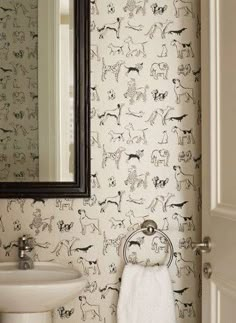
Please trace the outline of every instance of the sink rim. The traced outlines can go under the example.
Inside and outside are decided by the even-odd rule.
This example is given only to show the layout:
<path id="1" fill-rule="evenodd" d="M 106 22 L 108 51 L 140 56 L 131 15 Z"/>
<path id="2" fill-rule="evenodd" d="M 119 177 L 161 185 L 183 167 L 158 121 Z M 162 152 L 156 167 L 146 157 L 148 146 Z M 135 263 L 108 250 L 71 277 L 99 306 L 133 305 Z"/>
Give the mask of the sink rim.
<path id="1" fill-rule="evenodd" d="M 22 272 L 26 274 L 32 271 L 38 271 L 39 274 L 44 272 L 44 267 L 47 272 L 53 272 L 52 268 L 54 268 L 54 271 L 57 272 L 56 269 L 61 269 L 61 272 L 65 274 L 71 274 L 79 276 L 71 278 L 69 276 L 68 279 L 64 278 L 55 280 L 45 280 L 41 278 L 39 280 L 31 281 L 24 280 L 20 281 L 7 281 L 0 282 L 0 286 L 7 286 L 16 288 L 17 287 L 26 287 L 39 286 L 44 287 L 52 285 L 70 285 L 76 282 L 88 281 L 86 277 L 78 270 L 74 268 L 71 268 L 65 265 L 54 262 L 34 262 L 35 268 L 27 270 L 22 270 L 18 269 L 18 262 L 0 262 L 0 275 L 5 272 L 10 273 Z"/>

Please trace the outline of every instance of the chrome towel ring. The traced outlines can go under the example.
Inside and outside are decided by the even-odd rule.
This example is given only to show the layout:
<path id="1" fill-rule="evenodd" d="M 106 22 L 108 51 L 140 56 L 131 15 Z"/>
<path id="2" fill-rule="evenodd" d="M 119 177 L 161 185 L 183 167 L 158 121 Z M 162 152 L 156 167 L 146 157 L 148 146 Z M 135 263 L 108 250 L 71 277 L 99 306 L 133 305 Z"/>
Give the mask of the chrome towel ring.
<path id="1" fill-rule="evenodd" d="M 158 229 L 156 222 L 152 220 L 147 220 L 142 223 L 141 228 L 131 233 L 127 238 L 124 244 L 123 249 L 123 258 L 126 264 L 130 263 L 129 262 L 127 256 L 127 249 L 129 241 L 138 233 L 143 232 L 145 235 L 150 236 L 155 235 L 153 234 L 157 233 L 164 237 L 167 242 L 168 242 L 170 255 L 169 259 L 167 263 L 167 267 L 170 267 L 171 264 L 173 259 L 174 254 L 174 250 L 173 245 L 170 239 L 163 231 Z"/>

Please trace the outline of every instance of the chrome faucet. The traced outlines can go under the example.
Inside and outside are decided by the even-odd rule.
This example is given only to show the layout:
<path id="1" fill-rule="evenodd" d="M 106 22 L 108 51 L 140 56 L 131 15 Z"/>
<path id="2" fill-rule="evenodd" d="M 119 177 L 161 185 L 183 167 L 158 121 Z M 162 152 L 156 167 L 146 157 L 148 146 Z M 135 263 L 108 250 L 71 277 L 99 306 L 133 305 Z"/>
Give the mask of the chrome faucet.
<path id="1" fill-rule="evenodd" d="M 19 265 L 19 269 L 24 270 L 32 269 L 34 268 L 34 264 L 32 258 L 26 254 L 33 250 L 33 241 L 32 237 L 28 237 L 25 235 L 24 235 L 18 239 L 18 247 Z"/>

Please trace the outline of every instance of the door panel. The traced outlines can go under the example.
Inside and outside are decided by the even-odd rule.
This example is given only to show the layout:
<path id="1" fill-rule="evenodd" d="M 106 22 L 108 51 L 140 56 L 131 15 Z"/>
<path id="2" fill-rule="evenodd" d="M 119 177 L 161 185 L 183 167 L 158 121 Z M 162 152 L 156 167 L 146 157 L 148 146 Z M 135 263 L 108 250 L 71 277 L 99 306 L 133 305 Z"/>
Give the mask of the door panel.
<path id="1" fill-rule="evenodd" d="M 211 253 L 203 255 L 202 261 L 211 263 L 213 272 L 211 279 L 203 279 L 203 300 L 202 323 L 235 323 L 236 279 L 235 275 L 236 261 L 235 253 L 236 243 L 236 154 L 235 144 L 236 134 L 236 109 L 234 99 L 236 88 L 235 74 L 236 70 L 236 44 L 235 40 L 236 22 L 233 16 L 236 11 L 236 0 L 203 0 L 201 4 L 202 21 L 202 109 L 203 131 L 202 135 L 203 163 L 203 177 L 202 181 L 203 193 L 203 224 L 202 235 L 211 237 L 213 246 Z"/>

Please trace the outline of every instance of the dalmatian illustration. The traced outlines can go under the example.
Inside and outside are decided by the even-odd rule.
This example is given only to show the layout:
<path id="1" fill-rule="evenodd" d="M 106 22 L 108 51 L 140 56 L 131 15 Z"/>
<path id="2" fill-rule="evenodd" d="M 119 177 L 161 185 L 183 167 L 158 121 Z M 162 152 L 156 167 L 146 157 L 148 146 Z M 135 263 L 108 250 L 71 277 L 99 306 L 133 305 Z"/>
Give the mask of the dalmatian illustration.
<path id="1" fill-rule="evenodd" d="M 147 187 L 147 179 L 149 175 L 149 172 L 147 172 L 144 174 L 137 174 L 137 171 L 136 166 L 132 165 L 130 169 L 129 167 L 128 173 L 129 171 L 127 179 L 125 181 L 125 185 L 130 185 L 130 190 L 131 192 L 135 191 L 135 189 L 139 188 L 142 186 L 145 190 Z"/>
<path id="2" fill-rule="evenodd" d="M 125 130 L 129 131 L 128 132 L 128 135 L 127 144 L 139 143 L 147 144 L 147 140 L 146 137 L 145 132 L 147 129 L 148 128 L 142 129 L 134 129 L 134 127 L 132 123 L 129 123 L 129 124 L 125 126 Z"/>
<path id="3" fill-rule="evenodd" d="M 177 54 L 177 58 L 183 59 L 185 53 L 186 57 L 191 57 L 193 58 L 195 56 L 192 48 L 192 44 L 191 42 L 187 43 L 182 43 L 174 39 L 174 40 L 171 41 L 171 46 L 177 47 L 176 48 Z"/>
<path id="4" fill-rule="evenodd" d="M 118 17 L 115 22 L 106 24 L 102 27 L 101 28 L 97 28 L 97 30 L 99 33 L 99 38 L 102 39 L 103 39 L 105 35 L 108 31 L 112 31 L 115 32 L 117 40 L 118 39 L 120 38 L 120 34 L 121 22 L 123 18 Z"/>
<path id="5" fill-rule="evenodd" d="M 107 164 L 107 160 L 110 159 L 112 161 L 114 161 L 117 168 L 118 169 L 119 169 L 119 165 L 122 155 L 122 154 L 125 150 L 125 148 L 121 147 L 120 147 L 114 152 L 106 152 L 104 145 L 103 146 L 102 164 L 102 168 L 105 168 Z"/>
<path id="6" fill-rule="evenodd" d="M 129 18 L 131 18 L 135 15 L 133 14 L 137 14 L 141 12 L 143 16 L 146 14 L 146 5 L 148 1 L 149 0 L 140 0 L 142 1 L 136 0 L 127 0 L 127 2 L 124 8 L 122 9 L 126 12 L 129 12 Z"/>
<path id="7" fill-rule="evenodd" d="M 98 260 L 88 260 L 82 257 L 79 257 L 77 261 L 77 263 L 82 265 L 84 274 L 87 276 L 91 273 L 89 272 L 92 271 L 92 274 L 95 275 L 100 275 L 101 273 L 98 263 Z"/>
<path id="8" fill-rule="evenodd" d="M 178 141 L 178 145 L 184 145 L 185 143 L 190 144 L 195 144 L 195 138 L 194 138 L 192 129 L 184 130 L 176 126 L 174 126 L 171 131 L 173 132 L 171 133 L 176 133 Z"/>
<path id="9" fill-rule="evenodd" d="M 124 106 L 124 104 L 117 104 L 117 107 L 115 109 L 107 110 L 102 114 L 100 115 L 98 115 L 98 117 L 100 120 L 100 125 L 105 125 L 105 122 L 109 119 L 107 118 L 112 119 L 114 118 L 118 126 L 119 124 L 120 126 L 121 112 Z"/>
<path id="10" fill-rule="evenodd" d="M 101 207 L 100 213 L 104 213 L 107 208 L 111 205 L 115 205 L 117 207 L 117 211 L 120 212 L 121 212 L 121 206 L 122 198 L 125 192 L 123 191 L 118 191 L 118 194 L 115 196 L 110 197 L 106 198 L 101 202 L 98 202 Z"/>
<path id="11" fill-rule="evenodd" d="M 174 197 L 174 194 L 170 193 L 169 193 L 165 195 L 159 195 L 154 198 L 151 202 L 147 208 L 148 209 L 150 209 L 152 213 L 156 211 L 156 207 L 159 201 L 161 203 L 163 212 L 167 212 L 167 207 L 169 202 L 172 197 Z"/>
<path id="12" fill-rule="evenodd" d="M 121 67 L 124 63 L 125 62 L 121 60 L 116 63 L 112 65 L 106 65 L 105 62 L 104 58 L 102 58 L 102 73 L 101 80 L 104 81 L 106 80 L 106 76 L 108 72 L 114 74 L 116 82 L 120 81 L 119 80 L 119 76 L 121 69 Z"/>
<path id="13" fill-rule="evenodd" d="M 109 246 L 115 248 L 117 255 L 119 255 L 119 251 L 120 245 L 122 241 L 122 239 L 126 236 L 123 234 L 121 234 L 117 237 L 113 239 L 108 239 L 106 236 L 105 230 L 103 233 L 104 240 L 103 241 L 103 255 L 105 255 L 109 252 L 107 250 Z"/>
<path id="14" fill-rule="evenodd" d="M 129 98 L 129 102 L 131 105 L 135 103 L 135 101 L 138 101 L 142 99 L 143 102 L 146 102 L 147 96 L 147 91 L 149 87 L 147 84 L 146 86 L 137 88 L 135 79 L 132 78 L 128 83 L 128 89 L 126 93 L 124 95 L 125 98 Z"/>
<path id="15" fill-rule="evenodd" d="M 186 185 L 185 186 L 185 189 L 189 189 L 191 187 L 195 190 L 196 190 L 196 186 L 194 182 L 194 175 L 190 174 L 186 174 L 182 172 L 182 170 L 180 166 L 173 166 L 173 170 L 175 171 L 175 177 L 177 185 L 177 189 L 179 192 L 182 188 L 182 184 Z"/>
<path id="16" fill-rule="evenodd" d="M 100 307 L 99 305 L 95 305 L 88 302 L 86 297 L 84 296 L 79 296 L 80 306 L 80 307 L 82 314 L 82 321 L 86 321 L 88 317 L 92 317 L 94 318 L 96 317 L 100 320 L 98 321 L 102 321 L 102 318 L 100 312 Z"/>
<path id="17" fill-rule="evenodd" d="M 107 284 L 103 288 L 99 288 L 99 292 L 101 293 L 101 299 L 105 299 L 106 297 L 109 293 L 109 292 L 114 291 L 119 295 L 120 288 L 121 282 L 121 278 L 119 278 L 118 282 Z"/>
<path id="18" fill-rule="evenodd" d="M 184 232 L 185 228 L 186 227 L 188 231 L 192 231 L 191 230 L 195 231 L 195 225 L 193 221 L 193 217 L 191 216 L 181 216 L 180 214 L 176 213 L 174 213 L 172 217 L 173 219 L 177 221 L 178 225 L 178 229 L 180 232 Z"/>
<path id="19" fill-rule="evenodd" d="M 183 318 L 187 317 L 189 318 L 193 317 L 197 317 L 196 316 L 195 310 L 193 306 L 193 302 L 188 303 L 184 303 L 177 299 L 175 299 L 175 307 L 178 313 L 179 318 L 185 319 Z"/>
<path id="20" fill-rule="evenodd" d="M 189 102 L 190 98 L 195 105 L 196 102 L 194 94 L 194 89 L 190 88 L 187 88 L 182 85 L 179 79 L 173 79 L 172 81 L 174 85 L 174 91 L 176 95 L 176 103 L 179 104 L 181 103 L 181 98 L 183 95 L 186 99 L 186 102 Z"/>
<path id="21" fill-rule="evenodd" d="M 144 58 L 147 56 L 145 50 L 145 44 L 148 42 L 136 43 L 134 42 L 131 36 L 130 36 L 124 40 L 125 44 L 127 44 L 128 48 L 128 53 L 127 51 L 126 57 L 134 56 L 138 57 L 138 56 L 142 55 L 143 59 Z"/>
<path id="22" fill-rule="evenodd" d="M 174 254 L 175 260 L 175 264 L 177 272 L 177 277 L 181 278 L 183 272 L 187 274 L 185 275 L 189 275 L 191 273 L 195 276 L 195 265 L 193 261 L 188 261 L 183 259 L 181 253 L 179 252 L 175 252 Z"/>
<path id="23" fill-rule="evenodd" d="M 189 14 L 194 18 L 195 17 L 193 9 L 193 3 L 191 1 L 179 0 L 174 0 L 175 15 L 178 19 L 180 17 L 180 13 L 183 12 L 185 16 Z"/>
<path id="24" fill-rule="evenodd" d="M 158 167 L 160 166 L 160 164 L 166 167 L 168 167 L 168 166 L 170 155 L 169 151 L 165 149 L 161 149 L 159 150 L 157 149 L 153 151 L 151 155 L 151 163 Z"/>
<path id="25" fill-rule="evenodd" d="M 96 231 L 100 234 L 101 234 L 100 227 L 100 223 L 99 219 L 95 218 L 91 218 L 88 216 L 87 215 L 85 210 L 81 209 L 78 210 L 79 217 L 80 215 L 79 219 L 81 227 L 81 231 L 82 235 L 85 235 L 87 231 L 87 227 L 88 228 L 92 229 L 92 233 L 94 233 Z"/>
<path id="26" fill-rule="evenodd" d="M 166 238 L 162 236 L 161 237 L 159 236 L 155 236 L 152 240 L 151 247 L 152 251 L 153 249 L 155 253 L 161 253 L 159 252 L 164 251 L 164 253 L 168 253 L 169 245 L 168 247 L 168 242 Z"/>
<path id="27" fill-rule="evenodd" d="M 153 63 L 151 66 L 150 72 L 150 76 L 152 76 L 155 80 L 159 80 L 157 79 L 161 78 L 165 80 L 169 79 L 168 78 L 169 66 L 167 63 L 162 62 L 160 63 Z"/>
<path id="28" fill-rule="evenodd" d="M 113 263 L 109 265 L 109 273 L 112 274 L 116 274 L 117 272 L 117 266 Z"/>

